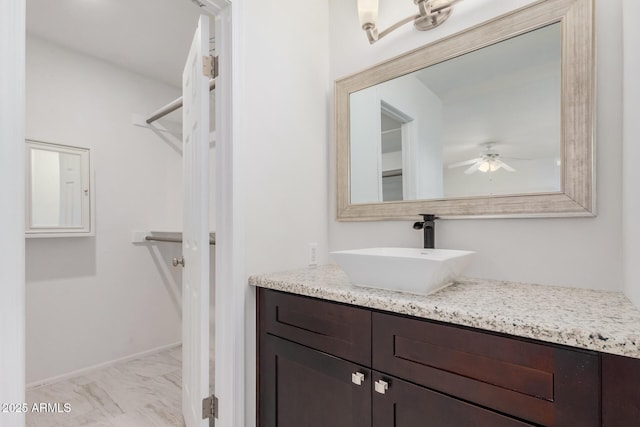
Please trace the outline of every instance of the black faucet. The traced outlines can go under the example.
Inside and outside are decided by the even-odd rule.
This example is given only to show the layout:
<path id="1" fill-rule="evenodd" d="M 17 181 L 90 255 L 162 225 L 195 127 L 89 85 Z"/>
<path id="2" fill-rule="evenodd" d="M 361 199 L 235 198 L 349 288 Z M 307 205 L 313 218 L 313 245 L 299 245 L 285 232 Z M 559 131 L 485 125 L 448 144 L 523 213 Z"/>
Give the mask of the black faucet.
<path id="1" fill-rule="evenodd" d="M 423 221 L 415 222 L 413 228 L 417 230 L 424 229 L 424 248 L 430 249 L 435 248 L 435 220 L 439 218 L 432 214 L 419 214 L 423 217 Z"/>

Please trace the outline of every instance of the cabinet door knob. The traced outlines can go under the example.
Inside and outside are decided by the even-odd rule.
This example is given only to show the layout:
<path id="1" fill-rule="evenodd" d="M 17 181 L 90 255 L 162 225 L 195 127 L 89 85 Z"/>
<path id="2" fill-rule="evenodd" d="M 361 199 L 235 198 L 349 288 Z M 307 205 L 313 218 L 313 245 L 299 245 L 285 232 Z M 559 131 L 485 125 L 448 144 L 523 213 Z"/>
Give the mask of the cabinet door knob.
<path id="1" fill-rule="evenodd" d="M 363 383 L 365 379 L 365 375 L 364 374 L 359 372 L 354 372 L 356 373 L 352 373 L 352 378 L 351 376 L 352 383 L 353 383 L 359 386 Z"/>
<path id="2" fill-rule="evenodd" d="M 179 265 L 180 265 L 183 267 L 185 266 L 184 259 L 184 257 L 180 256 L 182 257 L 177 258 L 173 258 L 172 263 L 173 266 L 176 267 Z"/>
<path id="3" fill-rule="evenodd" d="M 380 380 L 376 380 L 374 385 L 375 391 L 381 394 L 385 394 L 389 387 L 389 385 L 386 381 Z"/>

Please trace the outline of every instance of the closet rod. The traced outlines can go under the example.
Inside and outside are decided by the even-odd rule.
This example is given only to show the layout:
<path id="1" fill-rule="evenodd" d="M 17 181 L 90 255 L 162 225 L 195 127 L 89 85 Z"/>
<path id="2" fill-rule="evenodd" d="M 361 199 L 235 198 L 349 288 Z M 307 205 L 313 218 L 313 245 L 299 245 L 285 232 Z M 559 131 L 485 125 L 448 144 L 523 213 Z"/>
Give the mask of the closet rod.
<path id="1" fill-rule="evenodd" d="M 169 103 L 152 114 L 146 121 L 147 124 L 150 124 L 155 121 L 175 111 L 183 106 L 183 98 L 182 96 Z M 209 91 L 215 90 L 215 79 L 211 79 L 209 82 Z"/>
<path id="2" fill-rule="evenodd" d="M 146 236 L 145 239 L 147 241 L 171 242 L 174 243 L 182 243 L 182 239 L 180 238 L 165 237 L 151 236 Z M 211 245 L 215 245 L 215 241 L 214 239 L 210 239 L 209 244 Z"/>

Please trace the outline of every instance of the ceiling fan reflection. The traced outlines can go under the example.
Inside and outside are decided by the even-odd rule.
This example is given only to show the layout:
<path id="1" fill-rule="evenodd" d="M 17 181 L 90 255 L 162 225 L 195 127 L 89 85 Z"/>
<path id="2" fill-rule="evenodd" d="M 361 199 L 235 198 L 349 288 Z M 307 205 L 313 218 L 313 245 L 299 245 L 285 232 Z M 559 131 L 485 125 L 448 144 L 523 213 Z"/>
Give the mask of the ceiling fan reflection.
<path id="1" fill-rule="evenodd" d="M 471 166 L 464 171 L 465 174 L 469 175 L 479 171 L 484 173 L 489 172 L 494 172 L 503 169 L 509 172 L 515 172 L 516 169 L 504 162 L 498 152 L 492 149 L 492 144 L 484 143 L 486 144 L 481 144 L 486 148 L 479 157 L 456 163 L 448 165 L 449 169 L 461 167 L 470 165 Z"/>

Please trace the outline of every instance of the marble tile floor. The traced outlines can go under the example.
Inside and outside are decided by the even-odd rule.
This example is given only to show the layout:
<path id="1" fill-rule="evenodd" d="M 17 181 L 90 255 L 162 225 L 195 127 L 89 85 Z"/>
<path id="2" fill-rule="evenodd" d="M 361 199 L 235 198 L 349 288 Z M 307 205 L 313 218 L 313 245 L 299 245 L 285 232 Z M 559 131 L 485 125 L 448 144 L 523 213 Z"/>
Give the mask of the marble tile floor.
<path id="1" fill-rule="evenodd" d="M 27 402 L 30 408 L 34 403 L 60 403 L 60 412 L 28 412 L 26 427 L 78 427 L 82 426 L 99 427 L 168 427 L 185 426 L 181 412 L 181 347 L 175 347 L 164 351 L 136 359 L 119 363 L 56 383 L 27 390 Z M 66 402 L 71 405 L 68 413 L 63 413 L 63 406 Z"/>

